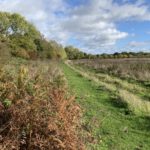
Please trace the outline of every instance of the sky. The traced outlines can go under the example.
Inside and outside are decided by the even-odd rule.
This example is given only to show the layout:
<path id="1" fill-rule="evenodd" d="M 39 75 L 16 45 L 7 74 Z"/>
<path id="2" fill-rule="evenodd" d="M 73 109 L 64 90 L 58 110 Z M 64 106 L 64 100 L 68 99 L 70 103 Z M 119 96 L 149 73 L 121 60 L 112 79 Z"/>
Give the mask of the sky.
<path id="1" fill-rule="evenodd" d="M 90 53 L 96 54 L 103 53 L 110 53 L 126 51 L 134 51 L 132 52 L 145 51 L 150 52 L 150 0 L 0 0 L 0 11 L 15 12 L 19 13 L 25 17 L 29 21 L 33 23 L 47 39 L 54 40 L 60 43 L 64 46 L 68 45 L 72 45 L 80 49 L 85 52 Z"/>

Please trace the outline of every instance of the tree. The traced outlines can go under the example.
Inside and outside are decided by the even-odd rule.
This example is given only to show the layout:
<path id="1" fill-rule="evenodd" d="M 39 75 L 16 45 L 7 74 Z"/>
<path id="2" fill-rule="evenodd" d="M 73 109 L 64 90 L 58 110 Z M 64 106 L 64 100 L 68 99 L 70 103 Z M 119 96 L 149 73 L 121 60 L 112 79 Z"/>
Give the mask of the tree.
<path id="1" fill-rule="evenodd" d="M 16 13 L 13 14 L 4 12 L 0 12 L 0 39 L 7 37 L 8 37 L 11 50 L 13 55 L 25 58 L 28 58 L 32 56 L 36 56 L 37 54 L 41 57 L 48 58 L 66 58 L 66 54 L 65 51 L 62 46 L 54 41 L 49 41 L 43 38 L 43 37 L 40 32 L 36 29 L 34 25 L 33 25 L 20 15 Z"/>
<path id="2" fill-rule="evenodd" d="M 1 13 L 3 12 L 0 12 L 0 35 L 3 36 L 7 36 L 9 34 L 10 22 L 10 14 L 5 12 Z"/>
<path id="3" fill-rule="evenodd" d="M 86 54 L 78 49 L 79 48 L 76 48 L 72 46 L 69 46 L 65 47 L 65 50 L 68 57 L 68 59 L 81 59 L 86 57 Z"/>

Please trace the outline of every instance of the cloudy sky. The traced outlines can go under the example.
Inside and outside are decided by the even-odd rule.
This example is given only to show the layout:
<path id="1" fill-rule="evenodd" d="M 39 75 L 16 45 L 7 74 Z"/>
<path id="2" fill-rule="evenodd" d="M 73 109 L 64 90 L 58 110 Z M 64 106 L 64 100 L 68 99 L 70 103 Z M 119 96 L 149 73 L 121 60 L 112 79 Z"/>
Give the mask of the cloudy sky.
<path id="1" fill-rule="evenodd" d="M 33 23 L 48 39 L 52 39 L 57 41 L 64 45 L 72 45 L 76 47 L 80 48 L 84 51 L 91 53 L 112 53 L 118 51 L 130 51 L 128 50 L 137 51 L 150 51 L 150 0 L 0 0 L 0 11 L 17 12 L 21 14 L 26 17 L 26 19 Z"/>

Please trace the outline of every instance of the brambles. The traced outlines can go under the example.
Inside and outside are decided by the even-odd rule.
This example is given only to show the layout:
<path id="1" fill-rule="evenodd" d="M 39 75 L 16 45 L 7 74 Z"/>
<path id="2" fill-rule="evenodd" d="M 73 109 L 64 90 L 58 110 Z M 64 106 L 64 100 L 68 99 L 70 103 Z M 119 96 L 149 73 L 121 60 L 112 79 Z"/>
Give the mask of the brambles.
<path id="1" fill-rule="evenodd" d="M 75 100 L 74 96 L 69 96 L 65 83 L 64 76 L 54 63 L 50 64 L 43 62 L 28 62 L 28 67 L 24 65 L 18 68 L 16 66 L 15 74 L 15 78 L 10 75 L 12 75 L 11 71 L 8 75 L 6 68 L 4 66 L 1 70 L 0 77 L 0 149 L 5 150 L 19 149 L 22 150 L 41 150 L 75 150 L 84 148 L 76 131 L 79 125 L 79 118 L 81 115 L 81 111 L 80 106 L 77 105 L 74 100 Z M 53 64 L 53 70 L 51 69 Z"/>

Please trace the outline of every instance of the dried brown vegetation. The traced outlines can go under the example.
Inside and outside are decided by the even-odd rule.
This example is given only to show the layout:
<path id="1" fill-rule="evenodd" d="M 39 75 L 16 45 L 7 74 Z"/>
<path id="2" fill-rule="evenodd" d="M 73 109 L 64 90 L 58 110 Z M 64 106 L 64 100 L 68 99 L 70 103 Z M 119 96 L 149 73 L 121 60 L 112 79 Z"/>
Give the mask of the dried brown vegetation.
<path id="1" fill-rule="evenodd" d="M 12 73 L 9 74 L 5 69 L 1 69 L 0 76 L 0 149 L 3 150 L 76 150 L 80 150 L 84 149 L 77 132 L 77 128 L 79 127 L 79 118 L 81 115 L 81 111 L 80 106 L 76 104 L 74 96 L 68 96 L 65 84 L 64 78 L 58 69 L 46 66 L 41 64 L 41 70 L 36 63 L 28 67 L 22 66 L 17 72 L 15 78 L 11 76 Z"/>
<path id="2" fill-rule="evenodd" d="M 122 78 L 128 78 L 136 80 L 145 81 L 149 81 L 150 79 L 150 59 L 148 58 L 130 58 L 126 59 L 94 59 L 90 60 L 88 59 L 82 60 L 78 60 L 74 61 L 74 63 L 79 65 L 79 64 L 85 67 L 91 68 L 96 70 L 96 72 L 104 73 L 116 76 Z"/>

